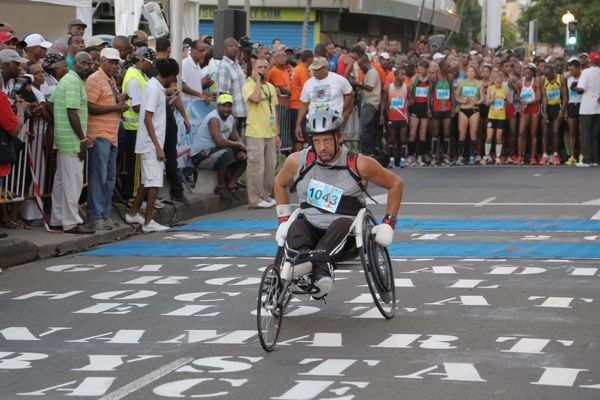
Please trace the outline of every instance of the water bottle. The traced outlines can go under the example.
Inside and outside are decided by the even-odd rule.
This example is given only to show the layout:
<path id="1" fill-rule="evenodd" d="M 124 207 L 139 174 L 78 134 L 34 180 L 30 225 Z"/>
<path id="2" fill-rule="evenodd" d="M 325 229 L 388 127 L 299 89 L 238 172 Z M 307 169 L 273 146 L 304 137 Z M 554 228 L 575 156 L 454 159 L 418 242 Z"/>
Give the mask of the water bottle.
<path id="1" fill-rule="evenodd" d="M 394 157 L 390 157 L 389 163 L 388 164 L 388 168 L 393 169 L 395 166 L 395 161 Z"/>

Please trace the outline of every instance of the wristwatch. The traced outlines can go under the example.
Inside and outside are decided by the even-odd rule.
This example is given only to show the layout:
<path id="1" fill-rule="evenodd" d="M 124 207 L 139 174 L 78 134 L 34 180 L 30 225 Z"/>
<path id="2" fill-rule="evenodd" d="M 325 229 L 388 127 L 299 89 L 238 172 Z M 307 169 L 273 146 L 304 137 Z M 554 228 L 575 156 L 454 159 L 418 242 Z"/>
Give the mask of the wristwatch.
<path id="1" fill-rule="evenodd" d="M 397 217 L 394 215 L 390 214 L 386 214 L 381 222 L 389 225 L 394 229 L 395 229 L 397 221 Z"/>

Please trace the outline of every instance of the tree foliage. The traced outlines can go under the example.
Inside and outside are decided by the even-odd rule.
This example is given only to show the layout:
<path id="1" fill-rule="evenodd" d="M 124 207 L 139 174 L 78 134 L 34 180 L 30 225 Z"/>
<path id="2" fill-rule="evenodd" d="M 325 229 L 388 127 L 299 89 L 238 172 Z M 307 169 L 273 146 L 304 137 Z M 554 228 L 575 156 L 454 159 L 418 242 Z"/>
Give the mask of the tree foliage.
<path id="1" fill-rule="evenodd" d="M 600 43 L 600 1 L 596 0 L 532 0 L 528 6 L 524 8 L 521 17 L 518 22 L 519 31 L 522 37 L 527 38 L 528 34 L 528 24 L 530 20 L 537 20 L 538 28 L 538 42 L 548 43 L 552 45 L 565 45 L 565 25 L 561 22 L 562 15 L 569 11 L 574 15 L 577 21 L 578 41 L 578 48 L 582 50 L 587 50 L 598 47 Z"/>
<path id="2" fill-rule="evenodd" d="M 459 7 L 464 7 L 464 10 L 458 9 L 457 11 L 459 15 L 462 11 L 462 17 L 460 31 L 454 33 L 447 45 L 447 47 L 454 47 L 460 50 L 469 50 L 473 42 L 479 42 L 481 29 L 481 6 L 478 0 L 464 0 L 456 2 Z"/>
<path id="3" fill-rule="evenodd" d="M 503 46 L 512 49 L 520 45 L 522 41 L 519 38 L 517 27 L 515 24 L 508 20 L 504 14 L 501 18 L 501 34 Z"/>

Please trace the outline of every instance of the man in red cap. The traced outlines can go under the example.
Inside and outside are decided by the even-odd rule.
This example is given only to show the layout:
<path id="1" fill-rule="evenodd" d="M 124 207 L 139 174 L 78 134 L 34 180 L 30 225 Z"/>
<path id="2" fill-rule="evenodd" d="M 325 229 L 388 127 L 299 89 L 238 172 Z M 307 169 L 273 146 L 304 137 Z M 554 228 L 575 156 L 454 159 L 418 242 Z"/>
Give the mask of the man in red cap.
<path id="1" fill-rule="evenodd" d="M 589 67 L 582 71 L 581 75 L 577 84 L 576 91 L 582 94 L 580 109 L 580 132 L 581 152 L 583 155 L 583 161 L 575 165 L 581 167 L 598 166 L 599 161 L 600 133 L 600 53 L 596 52 L 591 52 L 588 58 Z"/>
<path id="2" fill-rule="evenodd" d="M 20 41 L 19 38 L 12 33 L 8 31 L 0 31 L 0 50 L 7 49 L 15 49 L 17 44 Z"/>

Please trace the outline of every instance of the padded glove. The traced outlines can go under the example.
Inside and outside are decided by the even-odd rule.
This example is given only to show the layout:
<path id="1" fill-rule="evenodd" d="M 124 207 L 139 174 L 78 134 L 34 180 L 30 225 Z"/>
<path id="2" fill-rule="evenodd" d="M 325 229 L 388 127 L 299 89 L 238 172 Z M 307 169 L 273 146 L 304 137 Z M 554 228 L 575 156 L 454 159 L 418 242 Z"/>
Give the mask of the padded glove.
<path id="1" fill-rule="evenodd" d="M 382 223 L 373 227 L 371 232 L 375 237 L 375 242 L 379 245 L 383 247 L 388 247 L 392 243 L 393 239 L 394 230 L 390 225 L 386 223 Z"/>
<path id="2" fill-rule="evenodd" d="M 276 232 L 275 238 L 278 246 L 283 247 L 285 244 L 285 242 L 290 225 L 290 221 L 286 221 L 279 224 L 279 225 Z"/>

